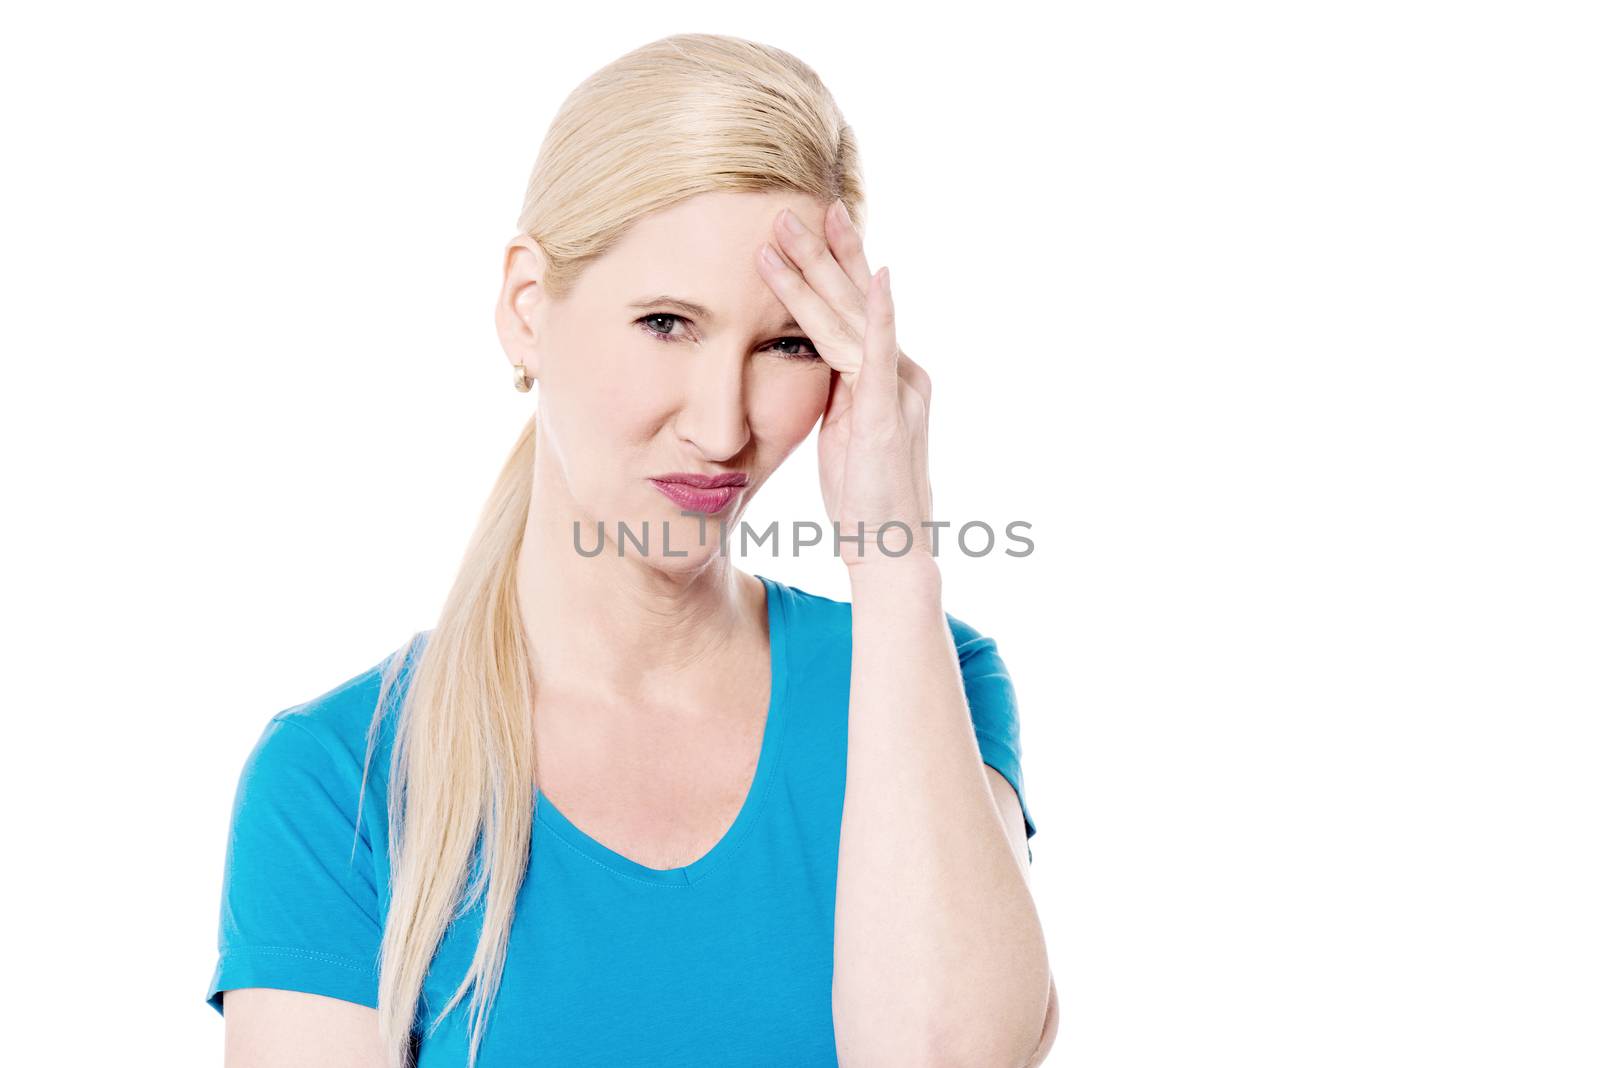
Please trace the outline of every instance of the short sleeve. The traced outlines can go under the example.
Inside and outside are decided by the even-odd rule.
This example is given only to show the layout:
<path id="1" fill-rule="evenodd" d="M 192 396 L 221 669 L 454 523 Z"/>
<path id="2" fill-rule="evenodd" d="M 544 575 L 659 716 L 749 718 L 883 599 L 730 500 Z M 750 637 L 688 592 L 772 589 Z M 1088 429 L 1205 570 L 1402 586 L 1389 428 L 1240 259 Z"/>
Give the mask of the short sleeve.
<path id="1" fill-rule="evenodd" d="M 1024 819 L 1027 839 L 1031 839 L 1037 831 L 1027 802 L 1021 760 L 1022 751 L 1019 713 L 1014 685 L 994 639 L 980 633 L 970 625 L 946 613 L 957 653 L 977 743 L 984 762 L 999 771 L 1015 788 Z M 1030 863 L 1032 858 L 1030 840 L 1028 850 Z"/>
<path id="2" fill-rule="evenodd" d="M 269 723 L 245 762 L 235 794 L 224 866 L 217 961 L 206 1000 L 219 1013 L 224 1012 L 222 992 L 232 988 L 259 987 L 304 991 L 377 1007 L 378 959 L 382 935 L 370 838 L 355 827 L 361 768 L 322 741 L 319 735 L 288 713 L 279 713 Z"/>

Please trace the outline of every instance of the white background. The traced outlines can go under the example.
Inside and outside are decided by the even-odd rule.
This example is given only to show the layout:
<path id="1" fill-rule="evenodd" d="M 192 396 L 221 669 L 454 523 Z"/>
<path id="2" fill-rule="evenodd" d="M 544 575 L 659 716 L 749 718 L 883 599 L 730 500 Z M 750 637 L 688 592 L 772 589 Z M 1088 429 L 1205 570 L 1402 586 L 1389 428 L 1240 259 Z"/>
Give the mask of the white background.
<path id="1" fill-rule="evenodd" d="M 1064 1014 L 1053 1065 L 1593 1065 L 1600 1061 L 1597 823 L 1597 305 L 1600 290 L 1595 28 L 1579 3 L 1120 3 L 966 8 L 962 13 L 843 4 L 49 5 L 9 13 L 0 41 L 4 118 L 3 333 L 5 737 L 8 1060 L 17 1063 L 219 1063 L 224 1023 L 207 1006 L 229 806 L 241 763 L 269 716 L 365 669 L 434 618 L 481 503 L 535 396 L 513 391 L 489 312 L 529 169 L 556 105 L 583 76 L 630 48 L 675 31 L 729 32 L 789 48 L 820 71 L 865 145 L 871 263 L 892 265 L 903 346 L 934 375 L 933 473 L 941 515 L 1033 523 L 1032 557 L 945 558 L 946 609 L 997 638 L 1022 701 L 1035 882 Z M 823 514 L 809 441 L 758 497 L 749 518 Z M 839 562 L 818 556 L 743 564 L 815 592 L 848 596 Z"/>

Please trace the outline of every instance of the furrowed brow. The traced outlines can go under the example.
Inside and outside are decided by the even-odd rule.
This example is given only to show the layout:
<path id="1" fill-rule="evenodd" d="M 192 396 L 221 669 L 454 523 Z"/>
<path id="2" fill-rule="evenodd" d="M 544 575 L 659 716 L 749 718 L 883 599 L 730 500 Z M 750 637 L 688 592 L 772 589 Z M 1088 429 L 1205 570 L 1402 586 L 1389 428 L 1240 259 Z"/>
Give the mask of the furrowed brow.
<path id="1" fill-rule="evenodd" d="M 716 317 L 704 306 L 678 298 L 665 295 L 635 301 L 630 307 L 643 310 L 665 307 L 710 322 Z"/>
<path id="2" fill-rule="evenodd" d="M 709 309 L 696 303 L 666 295 L 634 301 L 629 307 L 640 310 L 670 309 L 707 323 L 713 322 L 716 317 Z M 799 324 L 792 318 L 787 318 L 775 328 L 781 332 L 802 332 Z"/>

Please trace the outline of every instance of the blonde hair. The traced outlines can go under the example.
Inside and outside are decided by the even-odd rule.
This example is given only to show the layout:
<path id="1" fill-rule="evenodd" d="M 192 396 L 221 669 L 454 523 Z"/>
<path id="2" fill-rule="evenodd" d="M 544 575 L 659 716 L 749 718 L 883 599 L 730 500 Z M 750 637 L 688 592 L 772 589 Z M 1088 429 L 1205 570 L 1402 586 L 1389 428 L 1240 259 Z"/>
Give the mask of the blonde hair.
<path id="1" fill-rule="evenodd" d="M 483 927 L 467 975 L 439 1014 L 441 1021 L 470 989 L 471 1067 L 500 981 L 517 896 L 528 868 L 537 787 L 531 713 L 535 688 L 516 596 L 517 559 L 530 505 L 537 427 L 536 416 L 523 429 L 490 494 L 434 629 L 413 636 L 385 665 L 376 713 L 369 728 L 362 791 L 391 689 L 426 633 L 404 687 L 391 759 L 388 813 L 391 896 L 381 947 L 378 1015 L 389 1068 L 410 1068 L 412 1027 L 424 979 L 449 924 L 484 901 Z M 546 255 L 541 283 L 557 301 L 570 291 L 587 263 L 603 255 L 638 219 L 703 192 L 795 190 L 829 204 L 837 196 L 860 226 L 863 190 L 856 141 L 831 95 L 812 68 L 784 50 L 742 39 L 713 34 L 678 34 L 636 48 L 591 75 L 566 98 L 548 130 L 533 169 L 517 225 Z"/>

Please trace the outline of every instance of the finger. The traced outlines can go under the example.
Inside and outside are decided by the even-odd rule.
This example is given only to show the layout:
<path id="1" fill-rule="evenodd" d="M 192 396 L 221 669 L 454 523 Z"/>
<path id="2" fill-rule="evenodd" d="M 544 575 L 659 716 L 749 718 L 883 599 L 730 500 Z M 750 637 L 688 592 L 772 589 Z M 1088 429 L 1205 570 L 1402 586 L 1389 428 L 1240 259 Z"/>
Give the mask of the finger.
<path id="1" fill-rule="evenodd" d="M 846 274 L 862 293 L 866 293 L 871 277 L 864 251 L 864 243 L 859 229 L 853 222 L 841 199 L 836 198 L 825 218 L 825 233 L 834 257 Z"/>
<path id="2" fill-rule="evenodd" d="M 897 425 L 899 419 L 898 400 L 900 381 L 898 370 L 899 353 L 895 335 L 893 300 L 890 290 L 888 267 L 883 267 L 872 277 L 867 294 L 867 318 L 861 371 L 857 377 L 852 399 L 856 410 L 853 423 L 868 429 L 887 431 Z"/>
<path id="3" fill-rule="evenodd" d="M 813 231 L 792 210 L 784 208 L 774 221 L 773 229 L 782 251 L 803 274 L 808 284 L 831 306 L 838 317 L 850 323 L 858 335 L 865 315 L 865 288 L 851 279 L 834 255 L 827 238 Z"/>
<path id="4" fill-rule="evenodd" d="M 862 357 L 860 327 L 841 317 L 831 304 L 814 290 L 804 274 L 786 261 L 772 246 L 764 244 L 757 252 L 758 271 L 788 309 L 818 352 L 830 366 L 853 379 L 859 371 Z"/>

